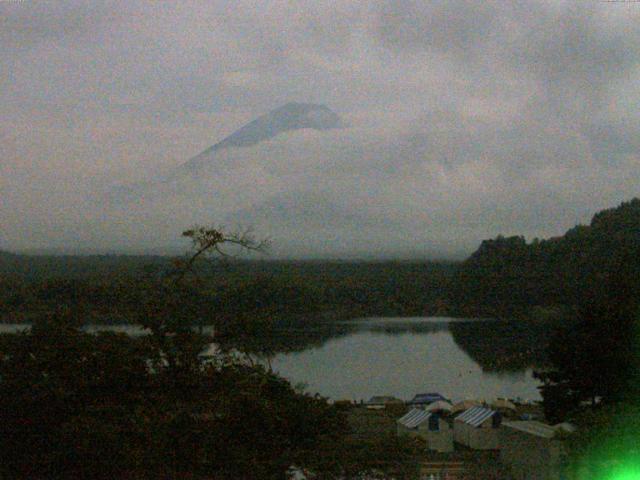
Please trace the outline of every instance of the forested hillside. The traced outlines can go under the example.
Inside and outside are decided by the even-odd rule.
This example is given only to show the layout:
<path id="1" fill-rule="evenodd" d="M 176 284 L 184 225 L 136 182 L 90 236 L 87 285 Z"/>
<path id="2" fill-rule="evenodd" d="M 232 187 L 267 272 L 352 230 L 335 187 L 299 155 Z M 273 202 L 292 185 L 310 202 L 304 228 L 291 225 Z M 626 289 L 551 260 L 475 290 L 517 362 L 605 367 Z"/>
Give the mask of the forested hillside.
<path id="1" fill-rule="evenodd" d="M 213 323 L 213 316 L 247 314 L 254 318 L 265 314 L 278 317 L 323 312 L 343 317 L 367 315 L 418 315 L 444 313 L 448 283 L 455 270 L 455 264 L 421 262 L 237 261 L 204 263 L 199 266 L 197 281 L 193 284 L 206 307 L 206 315 Z M 145 280 L 170 272 L 174 267 L 169 257 L 101 256 L 29 256 L 4 254 L 0 260 L 0 314 L 2 321 L 11 323 L 28 321 L 31 316 L 63 306 L 83 309 L 87 322 L 122 323 L 139 305 L 139 291 Z"/>
<path id="2" fill-rule="evenodd" d="M 67 278 L 84 279 L 92 277 L 101 277 L 114 274 L 131 274 L 138 275 L 145 270 L 154 270 L 170 267 L 171 261 L 170 257 L 145 255 L 20 255 L 0 250 L 0 276 L 30 280 L 61 278 Z"/>
<path id="3" fill-rule="evenodd" d="M 218 314 L 277 310 L 279 314 L 302 314 L 323 311 L 350 317 L 365 315 L 441 315 L 510 317 L 520 314 L 578 305 L 614 277 L 623 275 L 631 278 L 630 290 L 636 290 L 640 276 L 640 199 L 634 199 L 617 207 L 596 213 L 589 226 L 576 226 L 559 237 L 527 243 L 523 236 L 503 237 L 483 241 L 477 250 L 463 263 L 403 262 L 274 261 L 238 261 L 204 264 L 199 267 L 198 289 L 211 311 Z M 173 268 L 172 258 L 156 256 L 27 256 L 0 252 L 0 312 L 4 321 L 28 321 L 28 312 L 42 311 L 62 305 L 83 306 L 90 319 L 101 322 L 118 322 L 120 314 L 136 308 L 138 300 L 134 294 L 141 276 L 151 277 L 168 272 Z"/>
<path id="4" fill-rule="evenodd" d="M 617 207 L 596 213 L 589 226 L 576 226 L 560 237 L 528 243 L 520 236 L 506 238 L 501 236 L 482 242 L 477 251 L 461 264 L 451 284 L 450 303 L 461 314 L 508 315 L 529 310 L 533 307 L 571 306 L 581 304 L 587 298 L 597 293 L 600 287 L 616 277 L 623 276 L 630 279 L 628 295 L 636 294 L 640 275 L 640 199 L 636 198 Z"/>

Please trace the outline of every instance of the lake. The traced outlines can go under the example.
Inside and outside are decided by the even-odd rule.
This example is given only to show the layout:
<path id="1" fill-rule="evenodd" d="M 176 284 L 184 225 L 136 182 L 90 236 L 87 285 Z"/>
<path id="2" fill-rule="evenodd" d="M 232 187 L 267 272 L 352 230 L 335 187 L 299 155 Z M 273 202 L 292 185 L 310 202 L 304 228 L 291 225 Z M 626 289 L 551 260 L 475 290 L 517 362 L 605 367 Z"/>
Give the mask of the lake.
<path id="1" fill-rule="evenodd" d="M 531 343 L 537 342 L 535 334 L 501 322 L 481 320 L 465 320 L 433 317 L 429 318 L 371 318 L 348 322 L 350 329 L 328 339 L 319 345 L 313 345 L 300 351 L 275 354 L 271 361 L 273 369 L 294 383 L 305 383 L 307 392 L 316 393 L 335 399 L 365 400 L 375 395 L 392 395 L 402 399 L 409 399 L 419 392 L 438 392 L 454 400 L 469 398 L 490 399 L 500 397 L 539 400 L 538 382 L 532 375 L 536 352 L 527 357 Z"/>
<path id="2" fill-rule="evenodd" d="M 534 368 L 542 363 L 544 347 L 548 333 L 546 327 L 515 322 L 438 317 L 390 318 L 367 318 L 341 322 L 309 322 L 272 330 L 267 334 L 254 337 L 253 345 L 265 350 L 271 367 L 294 384 L 305 384 L 306 391 L 335 399 L 366 400 L 375 395 L 392 395 L 402 399 L 411 399 L 415 393 L 438 392 L 453 400 L 472 398 L 489 400 L 497 397 L 518 398 L 532 400 L 540 399 L 539 382 L 532 377 Z M 123 325 L 119 326 L 88 326 L 87 330 L 93 332 L 104 330 L 118 331 L 134 335 L 144 334 L 143 330 L 136 326 Z M 0 325 L 0 332 L 14 332 L 29 327 L 25 325 Z"/>

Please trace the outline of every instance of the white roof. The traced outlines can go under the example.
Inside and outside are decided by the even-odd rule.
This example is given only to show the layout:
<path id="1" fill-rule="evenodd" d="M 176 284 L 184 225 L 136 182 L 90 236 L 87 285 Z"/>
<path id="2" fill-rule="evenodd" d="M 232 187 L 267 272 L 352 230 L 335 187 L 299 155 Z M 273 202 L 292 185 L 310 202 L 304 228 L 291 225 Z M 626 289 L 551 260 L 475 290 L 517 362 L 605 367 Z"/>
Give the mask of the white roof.
<path id="1" fill-rule="evenodd" d="M 493 416 L 496 412 L 492 410 L 482 407 L 472 407 L 464 412 L 460 415 L 455 418 L 455 420 L 463 422 L 476 427 L 480 426 L 485 420 Z"/>
<path id="2" fill-rule="evenodd" d="M 567 422 L 563 422 L 555 425 L 552 427 L 557 431 L 563 431 L 568 433 L 572 433 L 576 431 L 576 426 L 572 424 Z"/>
<path id="3" fill-rule="evenodd" d="M 426 410 L 431 412 L 436 411 L 445 411 L 450 412 L 454 409 L 451 403 L 446 401 L 439 400 L 439 401 L 434 402 L 427 406 Z"/>
<path id="4" fill-rule="evenodd" d="M 510 428 L 521 431 L 528 434 L 544 438 L 553 438 L 555 435 L 558 429 L 552 426 L 536 421 L 509 421 L 503 423 L 504 426 Z"/>
<path id="5" fill-rule="evenodd" d="M 491 403 L 491 406 L 495 408 L 501 408 L 515 410 L 517 409 L 516 405 L 512 402 L 506 399 L 497 399 Z"/>
<path id="6" fill-rule="evenodd" d="M 407 428 L 414 428 L 427 421 L 431 415 L 431 413 L 424 410 L 414 408 L 402 417 L 396 421 Z"/>

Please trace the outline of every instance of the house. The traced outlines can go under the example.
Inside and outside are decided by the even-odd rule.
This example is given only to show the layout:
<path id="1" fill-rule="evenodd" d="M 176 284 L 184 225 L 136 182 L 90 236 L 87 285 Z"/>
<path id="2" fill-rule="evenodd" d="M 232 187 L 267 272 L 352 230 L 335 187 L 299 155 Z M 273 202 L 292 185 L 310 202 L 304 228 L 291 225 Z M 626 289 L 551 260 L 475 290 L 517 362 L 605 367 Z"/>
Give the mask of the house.
<path id="1" fill-rule="evenodd" d="M 397 420 L 397 435 L 410 435 L 419 437 L 425 440 L 428 449 L 440 452 L 453 452 L 453 431 L 449 423 L 440 415 L 436 413 L 414 408 L 402 417 Z"/>
<path id="2" fill-rule="evenodd" d="M 469 409 L 454 418 L 454 438 L 455 442 L 473 449 L 482 450 L 493 450 L 499 448 L 499 428 L 501 423 L 502 417 L 499 412 L 483 407 L 476 406 Z"/>
<path id="3" fill-rule="evenodd" d="M 390 405 L 404 405 L 403 401 L 392 396 L 373 396 L 365 403 L 366 409 L 383 409 Z"/>
<path id="4" fill-rule="evenodd" d="M 428 405 L 425 409 L 426 411 L 435 412 L 441 412 L 445 414 L 451 413 L 453 409 L 453 405 L 449 402 L 443 400 L 439 400 Z"/>
<path id="5" fill-rule="evenodd" d="M 491 401 L 490 407 L 495 410 L 499 411 L 504 414 L 516 413 L 517 409 L 515 404 L 509 400 L 504 398 L 499 398 L 492 402 Z"/>
<path id="6" fill-rule="evenodd" d="M 416 407 L 421 406 L 425 406 L 437 401 L 448 401 L 447 399 L 438 393 L 420 393 L 415 395 L 413 399 L 408 402 L 408 404 Z"/>
<path id="7" fill-rule="evenodd" d="M 566 435 L 571 433 L 573 427 L 569 424 L 561 424 L 552 426 L 536 421 L 504 421 L 500 433 L 500 461 L 510 470 L 514 480 L 559 480 L 563 478 L 562 473 L 566 456 L 564 441 Z"/>

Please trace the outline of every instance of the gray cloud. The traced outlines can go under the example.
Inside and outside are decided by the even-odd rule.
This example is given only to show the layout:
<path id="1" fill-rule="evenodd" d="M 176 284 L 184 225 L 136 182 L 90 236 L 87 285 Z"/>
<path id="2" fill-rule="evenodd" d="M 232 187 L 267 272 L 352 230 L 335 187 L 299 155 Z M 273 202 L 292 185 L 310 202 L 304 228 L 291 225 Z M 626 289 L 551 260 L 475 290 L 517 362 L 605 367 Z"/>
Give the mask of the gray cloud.
<path id="1" fill-rule="evenodd" d="M 640 6 L 605 3 L 472 1 L 396 2 L 260 2 L 241 0 L 237 2 L 0 2 L 0 106 L 0 248 L 48 248 L 92 250 L 161 248 L 174 242 L 181 228 L 196 222 L 254 223 L 258 230 L 274 237 L 278 255 L 419 255 L 468 253 L 482 239 L 499 233 L 554 236 L 597 211 L 637 194 L 638 175 L 640 26 Z M 341 115 L 352 127 L 334 132 L 296 131 L 248 148 L 225 152 L 224 169 L 215 165 L 202 177 L 158 187 L 156 193 L 124 207 L 102 201 L 101 194 L 116 185 L 150 180 L 166 173 L 260 115 L 289 101 L 322 103 Z"/>

